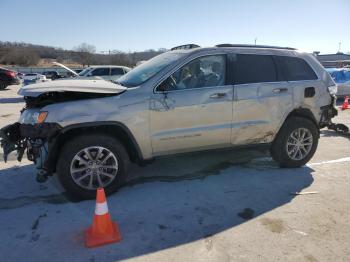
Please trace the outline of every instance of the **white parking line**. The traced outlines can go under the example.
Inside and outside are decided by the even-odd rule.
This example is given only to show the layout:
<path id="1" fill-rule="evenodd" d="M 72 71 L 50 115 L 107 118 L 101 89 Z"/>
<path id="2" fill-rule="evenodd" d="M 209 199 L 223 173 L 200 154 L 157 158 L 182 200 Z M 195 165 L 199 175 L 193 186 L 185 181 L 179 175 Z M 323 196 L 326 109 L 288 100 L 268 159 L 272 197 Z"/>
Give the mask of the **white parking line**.
<path id="1" fill-rule="evenodd" d="M 313 163 L 308 164 L 305 166 L 314 166 L 326 164 L 340 163 L 345 162 L 350 162 L 350 157 L 346 157 L 344 158 L 337 159 L 335 160 L 325 161 Z"/>

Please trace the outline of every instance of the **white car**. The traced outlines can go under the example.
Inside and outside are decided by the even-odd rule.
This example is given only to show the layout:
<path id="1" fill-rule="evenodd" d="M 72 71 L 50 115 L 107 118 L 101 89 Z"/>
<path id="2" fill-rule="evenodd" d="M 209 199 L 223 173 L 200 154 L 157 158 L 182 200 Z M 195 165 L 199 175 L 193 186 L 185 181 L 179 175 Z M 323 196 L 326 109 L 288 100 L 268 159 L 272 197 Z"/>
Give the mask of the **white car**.
<path id="1" fill-rule="evenodd" d="M 99 66 L 91 66 L 85 69 L 78 74 L 78 77 L 90 77 L 101 78 L 105 80 L 114 81 L 131 70 L 130 68 L 123 66 L 103 65 Z"/>
<path id="2" fill-rule="evenodd" d="M 23 80 L 27 80 L 31 81 L 35 80 L 44 81 L 46 80 L 46 76 L 41 74 L 35 73 L 28 73 L 30 74 L 25 74 L 22 78 Z"/>
<path id="3" fill-rule="evenodd" d="M 23 81 L 23 85 L 27 85 L 36 83 L 40 82 L 44 82 L 48 81 L 48 80 L 45 75 L 44 75 L 37 73 L 30 73 L 26 74 L 22 77 Z"/>
<path id="4" fill-rule="evenodd" d="M 23 77 L 23 80 L 36 80 L 43 81 L 47 80 L 45 75 L 44 75 L 37 73 L 27 73 L 29 74 L 25 74 Z"/>

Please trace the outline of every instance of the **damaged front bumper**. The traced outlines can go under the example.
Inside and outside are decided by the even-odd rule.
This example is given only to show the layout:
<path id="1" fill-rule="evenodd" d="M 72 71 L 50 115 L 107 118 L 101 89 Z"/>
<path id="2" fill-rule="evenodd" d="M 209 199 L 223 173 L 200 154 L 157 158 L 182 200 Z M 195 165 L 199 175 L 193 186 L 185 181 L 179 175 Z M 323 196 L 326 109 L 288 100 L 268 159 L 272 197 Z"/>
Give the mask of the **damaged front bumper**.
<path id="1" fill-rule="evenodd" d="M 3 153 L 4 161 L 6 162 L 10 153 L 17 150 L 17 160 L 21 161 L 26 150 L 27 152 L 27 157 L 29 160 L 34 162 L 38 171 L 37 176 L 37 181 L 42 182 L 46 180 L 48 175 L 48 167 L 47 163 L 50 144 L 51 140 L 55 138 L 59 133 L 61 126 L 56 123 L 25 124 L 17 123 L 6 126 L 0 130 L 0 144 L 3 149 L 4 155 Z"/>

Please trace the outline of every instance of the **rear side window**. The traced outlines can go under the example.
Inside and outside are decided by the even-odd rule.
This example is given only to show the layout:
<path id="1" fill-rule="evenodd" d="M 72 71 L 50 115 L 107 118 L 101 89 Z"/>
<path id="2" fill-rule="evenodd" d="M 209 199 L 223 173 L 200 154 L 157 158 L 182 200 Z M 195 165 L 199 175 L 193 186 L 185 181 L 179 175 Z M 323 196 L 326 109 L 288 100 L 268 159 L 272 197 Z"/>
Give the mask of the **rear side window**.
<path id="1" fill-rule="evenodd" d="M 278 81 L 278 75 L 277 77 L 276 67 L 272 56 L 268 55 L 261 55 L 241 54 L 237 54 L 235 63 L 234 68 L 234 72 L 235 84 L 246 84 L 251 83 L 270 82 L 274 82 Z"/>
<path id="2" fill-rule="evenodd" d="M 294 57 L 280 56 L 276 56 L 276 60 L 284 75 L 286 80 L 289 81 L 311 80 L 313 80 L 317 79 L 317 76 L 313 70 L 308 64 L 307 62 L 300 58 Z"/>
<path id="3" fill-rule="evenodd" d="M 111 75 L 123 75 L 124 74 L 124 70 L 121 68 L 111 68 Z"/>

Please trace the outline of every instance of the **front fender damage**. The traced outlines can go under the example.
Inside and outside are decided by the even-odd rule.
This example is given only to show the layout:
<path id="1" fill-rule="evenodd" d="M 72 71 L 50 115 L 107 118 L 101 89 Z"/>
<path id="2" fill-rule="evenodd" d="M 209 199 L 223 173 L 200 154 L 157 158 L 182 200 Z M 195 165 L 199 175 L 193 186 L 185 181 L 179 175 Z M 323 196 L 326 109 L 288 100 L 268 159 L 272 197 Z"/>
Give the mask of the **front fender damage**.
<path id="1" fill-rule="evenodd" d="M 50 141 L 58 135 L 61 128 L 57 123 L 24 124 L 16 122 L 16 123 L 6 126 L 0 130 L 0 144 L 3 149 L 3 156 L 5 163 L 8 159 L 8 155 L 15 150 L 17 153 L 17 160 L 21 161 L 25 152 L 27 152 L 27 157 L 29 160 L 34 162 L 38 171 L 37 176 L 37 181 L 42 182 L 46 181 L 48 175 L 47 172 L 48 169 L 47 164 L 48 154 L 50 145 Z"/>

